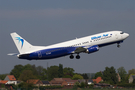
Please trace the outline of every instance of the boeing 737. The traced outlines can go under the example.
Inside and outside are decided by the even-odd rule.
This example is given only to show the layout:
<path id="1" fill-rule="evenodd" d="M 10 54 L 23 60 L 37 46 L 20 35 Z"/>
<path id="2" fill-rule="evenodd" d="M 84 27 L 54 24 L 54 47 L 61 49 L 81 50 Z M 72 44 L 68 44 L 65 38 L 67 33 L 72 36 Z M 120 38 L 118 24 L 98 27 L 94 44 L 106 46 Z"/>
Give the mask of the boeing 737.
<path id="1" fill-rule="evenodd" d="M 121 43 L 130 35 L 127 33 L 125 33 L 121 31 L 108 31 L 110 32 L 105 32 L 97 34 L 84 37 L 80 38 L 76 38 L 76 39 L 60 43 L 52 45 L 46 46 L 34 46 L 29 43 L 23 38 L 16 33 L 11 33 L 11 36 L 19 52 L 19 54 L 15 54 L 13 53 L 7 55 L 16 55 L 19 59 L 36 60 L 51 59 L 60 57 L 69 55 L 70 59 L 73 59 L 74 57 L 73 53 L 74 54 L 76 54 L 76 59 L 80 59 L 80 53 L 87 53 L 89 54 L 98 51 L 101 47 L 117 43 L 117 47 L 120 47 L 120 43 Z"/>

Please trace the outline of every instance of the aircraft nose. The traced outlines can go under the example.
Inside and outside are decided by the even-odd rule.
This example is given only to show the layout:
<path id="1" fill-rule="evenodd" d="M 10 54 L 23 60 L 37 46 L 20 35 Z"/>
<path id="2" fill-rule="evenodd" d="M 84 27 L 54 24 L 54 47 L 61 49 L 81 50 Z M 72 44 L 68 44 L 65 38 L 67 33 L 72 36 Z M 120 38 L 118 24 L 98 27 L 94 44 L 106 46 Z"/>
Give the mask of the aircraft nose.
<path id="1" fill-rule="evenodd" d="M 125 39 L 130 36 L 129 35 L 128 33 L 125 33 Z"/>
<path id="2" fill-rule="evenodd" d="M 127 33 L 125 33 L 126 37 L 129 37 L 129 34 Z"/>

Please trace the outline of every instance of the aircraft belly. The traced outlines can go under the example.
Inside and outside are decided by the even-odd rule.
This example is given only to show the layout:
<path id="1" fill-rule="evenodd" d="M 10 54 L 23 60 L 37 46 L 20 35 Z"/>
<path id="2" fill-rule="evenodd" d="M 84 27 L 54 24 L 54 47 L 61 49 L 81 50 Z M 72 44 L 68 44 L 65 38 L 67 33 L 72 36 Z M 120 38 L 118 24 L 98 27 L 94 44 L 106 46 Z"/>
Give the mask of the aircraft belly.
<path id="1" fill-rule="evenodd" d="M 59 50 L 61 51 L 56 51 L 45 54 L 44 53 L 42 58 L 44 59 L 48 59 L 55 58 L 63 56 L 68 55 L 68 51 L 64 50 Z"/>
<path id="2" fill-rule="evenodd" d="M 119 41 L 109 42 L 108 43 L 100 44 L 97 46 L 101 47 L 113 44 L 118 43 L 124 42 L 123 41 L 123 40 Z"/>
<path id="3" fill-rule="evenodd" d="M 59 48 L 52 50 L 52 52 L 45 53 L 41 56 L 44 56 L 41 58 L 46 59 L 50 59 L 59 57 L 68 55 L 73 51 L 75 50 L 75 47 L 68 47 L 64 48 L 61 48 L 57 49 Z"/>

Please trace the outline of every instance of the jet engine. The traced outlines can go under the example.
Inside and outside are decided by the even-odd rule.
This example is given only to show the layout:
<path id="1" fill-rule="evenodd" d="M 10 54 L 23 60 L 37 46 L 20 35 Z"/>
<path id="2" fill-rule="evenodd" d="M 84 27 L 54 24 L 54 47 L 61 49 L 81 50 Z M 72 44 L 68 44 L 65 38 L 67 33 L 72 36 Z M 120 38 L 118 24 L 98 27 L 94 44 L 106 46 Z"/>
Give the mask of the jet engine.
<path id="1" fill-rule="evenodd" d="M 95 46 L 92 46 L 88 48 L 87 47 L 86 53 L 89 53 L 87 54 L 95 52 L 99 50 L 99 47 L 97 45 L 93 45 Z"/>

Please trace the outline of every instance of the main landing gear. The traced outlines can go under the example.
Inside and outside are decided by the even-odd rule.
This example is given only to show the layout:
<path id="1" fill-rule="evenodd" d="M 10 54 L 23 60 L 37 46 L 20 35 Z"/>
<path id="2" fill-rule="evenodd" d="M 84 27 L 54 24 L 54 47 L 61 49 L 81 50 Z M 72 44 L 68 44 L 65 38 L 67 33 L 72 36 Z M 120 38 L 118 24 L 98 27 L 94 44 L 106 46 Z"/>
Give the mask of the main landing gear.
<path id="1" fill-rule="evenodd" d="M 76 59 L 80 59 L 79 53 L 78 55 L 77 53 Z M 75 58 L 74 57 L 71 53 L 70 58 L 71 59 Z"/>
<path id="2" fill-rule="evenodd" d="M 75 58 L 74 57 L 71 53 L 70 58 L 71 59 Z"/>
<path id="3" fill-rule="evenodd" d="M 79 53 L 76 57 L 76 59 L 80 59 Z"/>

